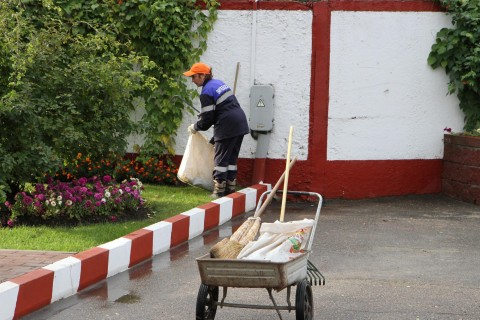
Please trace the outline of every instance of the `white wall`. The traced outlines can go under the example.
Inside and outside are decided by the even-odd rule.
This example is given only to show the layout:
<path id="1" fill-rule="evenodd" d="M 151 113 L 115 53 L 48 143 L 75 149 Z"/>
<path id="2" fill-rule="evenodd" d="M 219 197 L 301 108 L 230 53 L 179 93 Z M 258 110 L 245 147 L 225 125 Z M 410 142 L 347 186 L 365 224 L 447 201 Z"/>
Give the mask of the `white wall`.
<path id="1" fill-rule="evenodd" d="M 443 13 L 415 12 L 361 12 L 333 11 L 331 20 L 330 93 L 327 160 L 427 159 L 435 159 L 443 157 L 443 128 L 450 127 L 456 131 L 463 129 L 463 114 L 459 111 L 457 96 L 446 96 L 448 79 L 443 69 L 432 70 L 427 63 L 427 58 L 437 33 L 441 28 L 450 26 L 450 18 Z"/>
<path id="2" fill-rule="evenodd" d="M 447 94 L 447 77 L 442 69 L 432 70 L 427 64 L 427 57 L 438 30 L 450 24 L 450 18 L 441 12 L 373 12 L 333 11 L 331 21 L 330 98 L 328 128 L 328 160 L 437 159 L 443 156 L 443 128 L 449 127 L 458 132 L 463 128 L 463 115 L 459 109 L 457 98 Z M 208 48 L 201 60 L 213 67 L 214 77 L 224 80 L 233 88 L 237 63 L 240 63 L 236 94 L 244 110 L 249 118 L 250 88 L 253 84 L 273 84 L 275 91 L 275 122 L 270 141 L 269 158 L 284 159 L 287 151 L 287 143 L 290 124 L 294 126 L 292 154 L 304 161 L 308 156 L 308 145 L 312 40 L 312 11 L 259 10 L 254 12 L 243 10 L 220 10 L 216 24 L 208 39 Z M 187 126 L 196 120 L 196 116 L 185 113 L 185 119 L 178 131 L 175 148 L 176 154 L 182 155 L 188 138 Z M 256 141 L 248 134 L 244 141 L 240 156 L 244 158 L 254 158 L 256 150 Z M 198 98 L 194 106 L 200 110 Z"/>
<path id="3" fill-rule="evenodd" d="M 283 11 L 279 10 L 263 11 L 234 11 L 220 10 L 214 29 L 209 35 L 208 48 L 200 60 L 212 66 L 214 77 L 223 80 L 233 88 L 237 62 L 241 62 L 236 89 L 237 97 L 249 119 L 250 97 L 250 87 L 254 84 L 272 84 L 275 91 L 274 104 L 274 128 L 271 134 L 269 158 L 285 158 L 290 125 L 294 126 L 292 154 L 303 160 L 308 158 L 308 142 L 312 39 L 312 11 Z M 182 155 L 188 138 L 187 129 L 188 125 L 196 120 L 196 116 L 185 114 L 186 118 L 179 130 L 176 139 L 176 153 Z M 256 150 L 256 140 L 247 134 L 242 147 L 240 157 L 254 158 Z M 199 102 L 195 100 L 195 107 L 200 110 Z M 210 131 L 207 136 L 212 137 Z"/>

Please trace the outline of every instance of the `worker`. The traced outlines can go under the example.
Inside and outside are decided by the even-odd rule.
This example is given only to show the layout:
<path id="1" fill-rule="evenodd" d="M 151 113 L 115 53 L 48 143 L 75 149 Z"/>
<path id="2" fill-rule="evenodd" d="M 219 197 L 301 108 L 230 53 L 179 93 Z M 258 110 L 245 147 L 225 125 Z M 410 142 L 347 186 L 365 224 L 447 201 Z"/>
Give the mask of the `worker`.
<path id="1" fill-rule="evenodd" d="M 192 82 L 198 87 L 202 87 L 200 96 L 201 108 L 198 121 L 188 127 L 189 133 L 194 134 L 198 131 L 207 131 L 213 124 L 214 128 L 213 139 L 214 147 L 214 166 L 213 177 L 214 189 L 212 194 L 212 198 L 219 198 L 234 192 L 237 184 L 237 162 L 244 136 L 249 133 L 249 128 L 246 116 L 234 94 L 231 88 L 222 81 L 214 78 L 210 67 L 201 61 L 192 65 L 190 69 L 182 74 L 191 78 Z"/>

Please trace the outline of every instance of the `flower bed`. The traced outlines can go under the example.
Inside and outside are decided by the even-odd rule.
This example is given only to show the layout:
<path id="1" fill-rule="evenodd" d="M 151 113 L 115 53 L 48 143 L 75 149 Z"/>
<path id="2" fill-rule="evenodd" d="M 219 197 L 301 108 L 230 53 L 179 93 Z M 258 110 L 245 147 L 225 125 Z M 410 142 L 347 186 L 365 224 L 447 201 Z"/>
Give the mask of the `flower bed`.
<path id="1" fill-rule="evenodd" d="M 96 176 L 89 178 L 82 178 L 68 182 L 55 181 L 51 180 L 45 184 L 37 184 L 22 192 L 16 193 L 14 204 L 5 203 L 11 214 L 6 223 L 10 227 L 20 224 L 74 225 L 79 223 L 114 222 L 120 220 L 126 220 L 148 215 L 148 210 L 141 195 L 143 186 L 139 179 L 134 178 L 118 183 L 106 174 L 101 179 Z"/>

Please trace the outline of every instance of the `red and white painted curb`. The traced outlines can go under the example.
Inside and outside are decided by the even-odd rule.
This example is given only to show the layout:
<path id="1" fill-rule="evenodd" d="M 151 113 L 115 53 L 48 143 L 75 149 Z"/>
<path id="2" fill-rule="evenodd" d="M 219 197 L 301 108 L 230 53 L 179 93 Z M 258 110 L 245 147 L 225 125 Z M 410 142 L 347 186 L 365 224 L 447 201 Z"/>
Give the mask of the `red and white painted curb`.
<path id="1" fill-rule="evenodd" d="M 208 230 L 216 227 L 243 213 L 255 210 L 259 198 L 263 192 L 271 189 L 270 184 L 257 184 L 222 198 L 213 201 L 136 231 L 117 239 L 58 261 L 0 284 L 0 320 L 7 320 L 19 318 L 61 299 L 75 294 L 81 290 L 118 273 L 122 272 L 160 253 L 167 251 L 171 248 L 196 237 Z"/>

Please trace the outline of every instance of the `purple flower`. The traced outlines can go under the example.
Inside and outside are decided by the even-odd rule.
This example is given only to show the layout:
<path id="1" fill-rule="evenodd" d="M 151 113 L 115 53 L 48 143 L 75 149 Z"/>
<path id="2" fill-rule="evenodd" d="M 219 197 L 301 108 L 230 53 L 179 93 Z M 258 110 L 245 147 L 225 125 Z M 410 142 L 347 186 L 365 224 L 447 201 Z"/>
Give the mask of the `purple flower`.
<path id="1" fill-rule="evenodd" d="M 36 184 L 35 187 L 36 192 L 39 193 L 43 193 L 45 190 L 45 186 L 42 184 Z"/>
<path id="2" fill-rule="evenodd" d="M 5 201 L 4 205 L 8 208 L 11 209 L 12 205 L 8 202 L 10 201 Z"/>
<path id="3" fill-rule="evenodd" d="M 79 185 L 84 186 L 85 186 L 87 182 L 87 178 L 83 177 L 79 179 L 78 180 Z"/>
<path id="4" fill-rule="evenodd" d="M 97 200 L 101 200 L 103 196 L 103 194 L 99 193 L 95 193 L 94 197 L 96 201 Z"/>
<path id="5" fill-rule="evenodd" d="M 24 205 L 28 206 L 32 204 L 33 203 L 33 199 L 29 196 L 24 196 L 23 201 Z"/>
<path id="6" fill-rule="evenodd" d="M 445 132 L 450 133 L 452 132 L 452 129 L 450 128 L 445 127 L 444 130 Z"/>
<path id="7" fill-rule="evenodd" d="M 9 219 L 7 222 L 8 227 L 13 228 L 14 224 L 13 220 Z"/>
<path id="8" fill-rule="evenodd" d="M 119 219 L 114 215 L 112 215 L 111 217 L 110 215 L 110 220 L 113 222 L 115 222 Z"/>
<path id="9" fill-rule="evenodd" d="M 101 201 L 97 201 L 96 203 L 95 201 L 95 206 L 99 207 L 103 204 L 102 203 Z"/>
<path id="10" fill-rule="evenodd" d="M 108 175 L 105 175 L 103 178 L 103 182 L 106 183 L 110 183 L 112 181 L 112 177 Z"/>
<path id="11" fill-rule="evenodd" d="M 84 204 L 85 208 L 91 208 L 93 204 L 92 205 L 92 201 L 88 200 L 86 201 L 85 202 L 85 206 Z"/>

